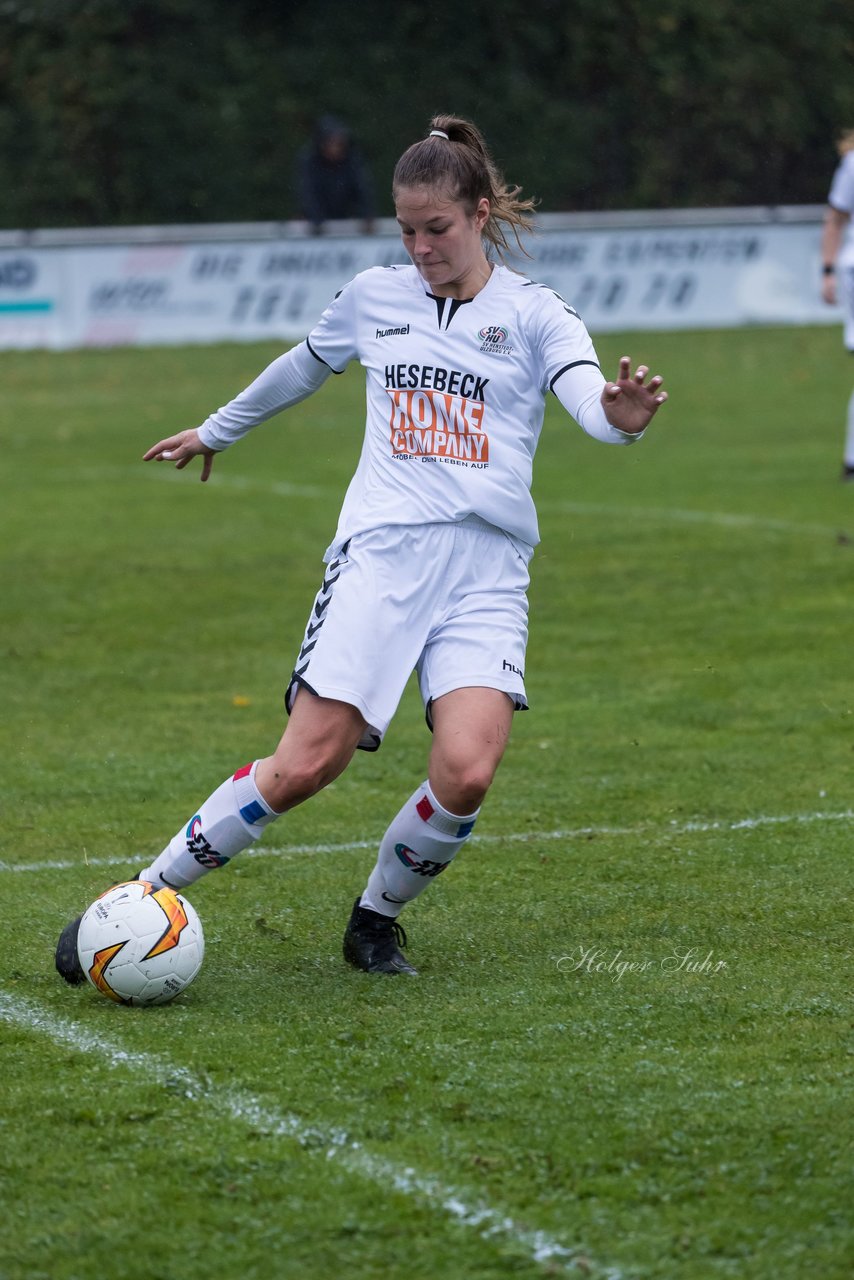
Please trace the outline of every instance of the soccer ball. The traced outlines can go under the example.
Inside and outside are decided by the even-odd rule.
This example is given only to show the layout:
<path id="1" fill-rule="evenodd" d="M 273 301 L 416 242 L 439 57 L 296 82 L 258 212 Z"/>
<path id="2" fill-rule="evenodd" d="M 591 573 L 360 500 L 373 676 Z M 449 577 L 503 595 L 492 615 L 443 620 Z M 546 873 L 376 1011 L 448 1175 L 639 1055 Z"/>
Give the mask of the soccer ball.
<path id="1" fill-rule="evenodd" d="M 146 881 L 132 881 L 113 886 L 92 903 L 81 919 L 77 943 L 79 961 L 88 980 L 100 992 L 119 1003 L 137 1006 L 165 1004 L 186 988 L 198 974 L 204 954 L 203 930 L 198 914 L 187 899 L 170 888 L 157 889 Z"/>

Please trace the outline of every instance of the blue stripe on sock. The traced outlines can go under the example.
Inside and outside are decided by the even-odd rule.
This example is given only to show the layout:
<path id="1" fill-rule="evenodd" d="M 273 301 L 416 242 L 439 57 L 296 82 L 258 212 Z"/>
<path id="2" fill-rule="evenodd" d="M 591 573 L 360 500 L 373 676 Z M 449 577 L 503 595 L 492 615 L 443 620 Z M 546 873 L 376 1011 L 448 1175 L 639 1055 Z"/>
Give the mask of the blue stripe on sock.
<path id="1" fill-rule="evenodd" d="M 475 825 L 475 820 L 460 824 L 457 833 L 457 838 L 462 839 L 467 838 L 471 833 Z"/>
<path id="2" fill-rule="evenodd" d="M 259 802 L 253 800 L 252 802 L 240 809 L 240 816 L 247 824 L 252 825 L 256 824 L 259 820 L 265 816 L 267 812 Z"/>

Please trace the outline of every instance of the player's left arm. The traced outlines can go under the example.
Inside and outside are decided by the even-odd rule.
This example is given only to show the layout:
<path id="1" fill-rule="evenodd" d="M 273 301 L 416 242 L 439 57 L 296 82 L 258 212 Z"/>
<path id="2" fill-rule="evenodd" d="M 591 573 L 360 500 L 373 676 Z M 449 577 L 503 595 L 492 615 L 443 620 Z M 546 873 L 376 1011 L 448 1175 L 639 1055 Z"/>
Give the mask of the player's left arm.
<path id="1" fill-rule="evenodd" d="M 620 358 L 617 378 L 609 381 L 603 375 L 590 335 L 577 313 L 558 295 L 546 289 L 531 296 L 537 305 L 532 346 L 540 353 L 545 383 L 571 415 L 590 436 L 605 443 L 631 444 L 640 438 L 654 415 L 668 397 L 662 389 L 663 378 L 659 375 L 649 378 L 649 368 L 640 364 L 633 373 L 631 359 L 627 355 Z"/>
<path id="2" fill-rule="evenodd" d="M 632 444 L 641 438 L 650 420 L 667 398 L 667 393 L 661 390 L 662 380 L 659 375 L 647 382 L 648 370 L 641 364 L 633 376 L 629 357 L 621 358 L 618 379 L 610 382 L 604 378 L 591 347 L 591 358 L 581 360 L 563 369 L 552 381 L 551 388 L 557 398 L 588 435 L 604 443 L 617 444 Z"/>
<path id="3" fill-rule="evenodd" d="M 823 301 L 831 306 L 837 303 L 836 262 L 841 244 L 851 216 L 849 212 L 829 204 L 826 208 L 822 229 L 821 248 L 822 273 L 821 290 Z"/>
<path id="4" fill-rule="evenodd" d="M 628 435 L 637 435 L 644 431 L 655 414 L 668 398 L 667 392 L 662 390 L 663 378 L 658 374 L 648 380 L 649 368 L 640 364 L 632 374 L 631 358 L 623 355 L 619 362 L 619 372 L 616 380 L 606 382 L 600 400 L 606 418 L 610 425 Z"/>

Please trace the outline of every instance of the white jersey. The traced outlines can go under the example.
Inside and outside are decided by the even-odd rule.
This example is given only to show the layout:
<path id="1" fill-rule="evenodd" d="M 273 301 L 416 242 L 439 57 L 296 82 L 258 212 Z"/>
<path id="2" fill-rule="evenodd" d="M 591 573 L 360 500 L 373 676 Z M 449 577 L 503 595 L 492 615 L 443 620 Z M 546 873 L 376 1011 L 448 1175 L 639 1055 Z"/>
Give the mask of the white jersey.
<path id="1" fill-rule="evenodd" d="M 834 174 L 828 199 L 828 203 L 834 208 L 849 215 L 849 220 L 837 260 L 838 267 L 854 267 L 854 151 L 848 151 L 842 158 Z"/>
<path id="2" fill-rule="evenodd" d="M 590 399 L 597 401 L 604 382 L 590 337 L 576 313 L 555 292 L 497 264 L 488 282 L 473 299 L 462 301 L 431 295 L 415 266 L 373 268 L 358 275 L 339 293 L 306 339 L 311 354 L 338 373 L 354 358 L 365 367 L 367 383 L 367 423 L 361 458 L 345 498 L 332 551 L 354 535 L 379 526 L 460 521 L 473 514 L 531 548 L 540 539 L 531 491 L 533 458 L 543 424 L 545 395 L 566 372 L 587 365 L 592 376 Z M 594 434 L 617 444 L 632 438 L 608 426 Z"/>

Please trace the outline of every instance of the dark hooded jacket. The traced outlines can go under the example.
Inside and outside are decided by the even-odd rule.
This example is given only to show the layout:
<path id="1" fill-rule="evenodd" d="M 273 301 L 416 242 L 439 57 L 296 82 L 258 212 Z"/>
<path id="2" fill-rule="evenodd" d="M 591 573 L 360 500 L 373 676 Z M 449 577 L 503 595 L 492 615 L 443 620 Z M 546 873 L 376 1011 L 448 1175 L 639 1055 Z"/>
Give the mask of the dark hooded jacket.
<path id="1" fill-rule="evenodd" d="M 298 157 L 298 197 L 300 215 L 317 227 L 329 220 L 354 218 L 369 220 L 374 217 L 373 193 L 369 174 L 363 159 L 347 127 L 333 116 L 324 116 L 318 122 L 312 143 L 303 148 Z M 343 137 L 345 145 L 340 159 L 331 160 L 323 152 L 323 142 L 332 137 Z"/>

